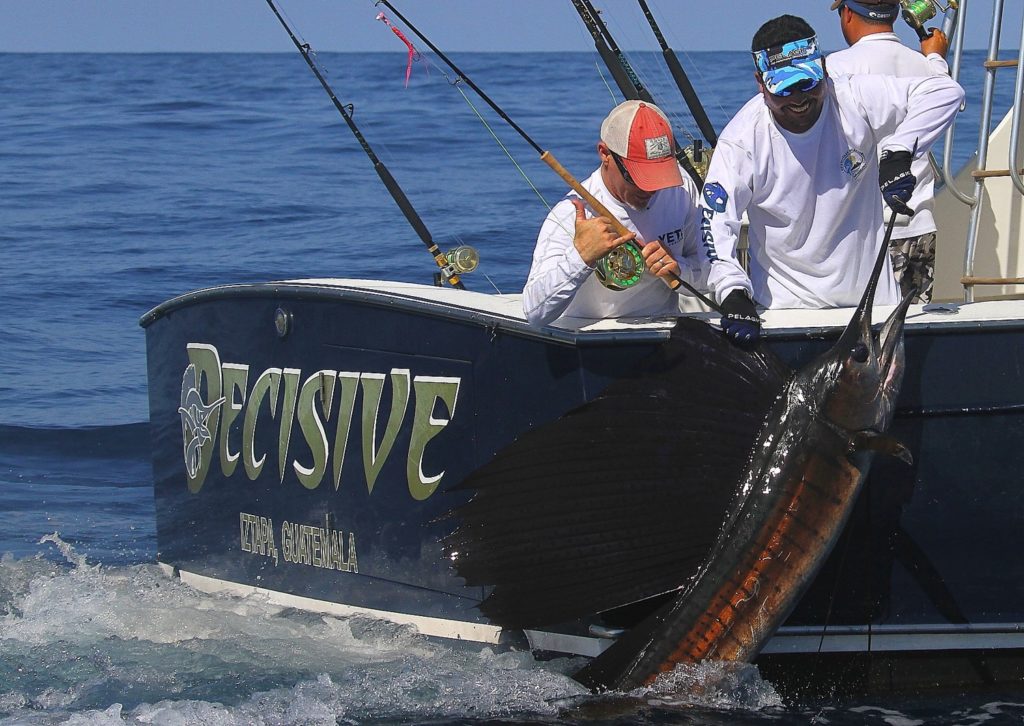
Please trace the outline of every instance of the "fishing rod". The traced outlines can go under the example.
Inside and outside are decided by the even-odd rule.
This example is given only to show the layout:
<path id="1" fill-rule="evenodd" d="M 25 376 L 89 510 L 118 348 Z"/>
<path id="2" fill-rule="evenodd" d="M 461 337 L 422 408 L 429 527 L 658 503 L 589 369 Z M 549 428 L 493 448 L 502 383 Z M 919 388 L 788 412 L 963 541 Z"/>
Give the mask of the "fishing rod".
<path id="1" fill-rule="evenodd" d="M 590 0 L 572 0 L 573 5 L 593 38 L 598 52 L 626 100 L 638 100 L 657 105 L 649 91 L 645 88 L 623 53 L 616 44 L 607 26 Z M 699 144 L 695 139 L 692 159 L 681 145 L 676 145 L 676 159 L 699 188 L 704 184 L 703 176 L 697 168 L 702 162 L 702 154 Z"/>
<path id="2" fill-rule="evenodd" d="M 572 0 L 573 5 L 593 39 L 595 48 L 605 64 L 624 97 L 629 100 L 641 100 L 656 106 L 651 95 L 643 85 L 612 37 L 592 4 L 589 0 Z"/>
<path id="3" fill-rule="evenodd" d="M 458 289 L 466 289 L 459 277 L 459 272 L 469 272 L 469 269 L 460 269 L 449 263 L 445 255 L 437 246 L 419 215 L 391 173 L 374 152 L 356 125 L 352 116 L 352 105 L 347 107 L 340 102 L 312 57 L 312 50 L 310 44 L 300 42 L 278 9 L 273 0 L 266 1 L 341 115 L 372 163 L 375 171 L 416 233 L 424 243 L 440 269 L 440 277 Z"/>
<path id="4" fill-rule="evenodd" d="M 519 126 L 452 61 L 387 0 L 376 0 L 376 5 L 384 5 L 421 40 L 467 85 L 503 120 L 512 128 L 540 155 L 540 159 L 545 163 L 571 188 L 589 204 L 598 215 L 608 218 L 620 236 L 632 234 L 621 221 L 587 190 L 579 182 L 555 157 L 551 152 L 542 148 Z M 644 269 L 643 258 L 635 244 L 627 243 L 611 251 L 604 259 L 609 272 L 623 283 L 621 287 L 609 286 L 603 278 L 601 282 L 612 289 L 622 289 L 638 282 Z M 662 278 L 671 289 L 678 292 L 680 287 L 684 288 L 713 310 L 723 312 L 720 306 L 674 273 L 669 279 Z"/>
<path id="5" fill-rule="evenodd" d="M 708 117 L 695 91 L 679 61 L 675 53 L 667 43 L 648 5 L 646 0 L 637 0 L 662 50 L 666 64 L 694 120 L 708 144 L 712 147 L 717 146 L 717 134 Z"/>

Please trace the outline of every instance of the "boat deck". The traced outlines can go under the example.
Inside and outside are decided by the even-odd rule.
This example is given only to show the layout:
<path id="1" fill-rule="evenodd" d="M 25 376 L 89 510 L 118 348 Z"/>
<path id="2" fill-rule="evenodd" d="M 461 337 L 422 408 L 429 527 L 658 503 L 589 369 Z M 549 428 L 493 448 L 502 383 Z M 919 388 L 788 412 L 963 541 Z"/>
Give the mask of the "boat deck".
<path id="1" fill-rule="evenodd" d="M 337 278 L 287 280 L 279 284 L 321 290 L 325 292 L 335 291 L 378 300 L 382 304 L 434 309 L 445 308 L 470 314 L 481 314 L 527 325 L 523 314 L 520 294 L 491 294 L 411 283 Z M 1007 324 L 1012 327 L 1024 324 L 1024 300 L 997 300 L 968 303 L 937 303 L 911 306 L 907 319 L 908 332 L 934 328 Z M 767 310 L 762 313 L 763 325 L 769 336 L 830 330 L 844 327 L 850 319 L 852 308 L 802 309 Z M 673 327 L 673 317 L 655 318 L 624 318 L 608 319 L 564 318 L 542 330 L 550 333 L 557 331 L 578 334 L 602 334 L 641 330 L 666 331 Z M 701 318 L 717 324 L 719 314 L 710 311 L 695 312 L 685 311 L 680 314 Z M 894 306 L 875 306 L 875 322 L 883 321 Z"/>

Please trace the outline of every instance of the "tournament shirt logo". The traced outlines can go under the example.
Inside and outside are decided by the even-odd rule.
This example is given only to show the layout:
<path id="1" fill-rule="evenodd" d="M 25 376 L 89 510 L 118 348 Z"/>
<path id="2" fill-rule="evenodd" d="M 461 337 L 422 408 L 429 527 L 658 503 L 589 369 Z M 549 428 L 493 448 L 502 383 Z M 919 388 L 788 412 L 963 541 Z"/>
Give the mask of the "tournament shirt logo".
<path id="1" fill-rule="evenodd" d="M 728 198 L 728 194 L 720 184 L 716 182 L 706 183 L 703 189 L 703 196 L 705 201 L 711 209 L 719 213 L 725 211 Z"/>
<path id="2" fill-rule="evenodd" d="M 841 167 L 844 173 L 855 179 L 861 174 L 866 167 L 864 154 L 857 150 L 851 149 L 843 156 L 841 162 Z"/>

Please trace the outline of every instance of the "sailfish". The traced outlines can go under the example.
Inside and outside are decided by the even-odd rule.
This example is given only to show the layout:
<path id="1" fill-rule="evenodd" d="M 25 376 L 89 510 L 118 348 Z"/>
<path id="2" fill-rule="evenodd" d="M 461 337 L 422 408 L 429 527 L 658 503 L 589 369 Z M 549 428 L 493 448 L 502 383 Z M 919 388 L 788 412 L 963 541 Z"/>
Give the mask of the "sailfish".
<path id="1" fill-rule="evenodd" d="M 911 460 L 908 450 L 885 433 L 891 424 L 905 366 L 903 332 L 912 292 L 894 309 L 876 337 L 872 329 L 872 307 L 878 279 L 884 268 L 890 225 L 866 289 L 846 328 L 832 348 L 794 373 L 763 342 L 750 351 L 736 348 L 718 331 L 700 320 L 680 318 L 666 343 L 630 375 L 615 382 L 593 400 L 550 423 L 527 432 L 457 486 L 474 494 L 453 512 L 459 524 L 444 544 L 457 573 L 469 584 L 494 586 L 479 608 L 494 623 L 511 628 L 550 626 L 645 601 L 664 604 L 628 629 L 573 677 L 593 690 L 627 690 L 649 683 L 678 664 L 714 659 L 751 662 L 795 606 L 841 534 L 876 451 Z"/>

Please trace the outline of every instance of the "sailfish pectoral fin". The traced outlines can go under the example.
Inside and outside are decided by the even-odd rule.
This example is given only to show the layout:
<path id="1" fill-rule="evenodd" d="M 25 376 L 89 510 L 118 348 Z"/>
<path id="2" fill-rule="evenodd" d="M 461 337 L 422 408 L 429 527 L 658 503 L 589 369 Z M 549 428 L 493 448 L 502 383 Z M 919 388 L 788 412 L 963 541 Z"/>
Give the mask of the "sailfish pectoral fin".
<path id="1" fill-rule="evenodd" d="M 896 457 L 908 465 L 913 465 L 913 458 L 911 453 L 904 444 L 893 437 L 873 430 L 865 430 L 856 432 L 851 440 L 850 449 L 851 453 L 858 451 L 873 451 Z"/>

